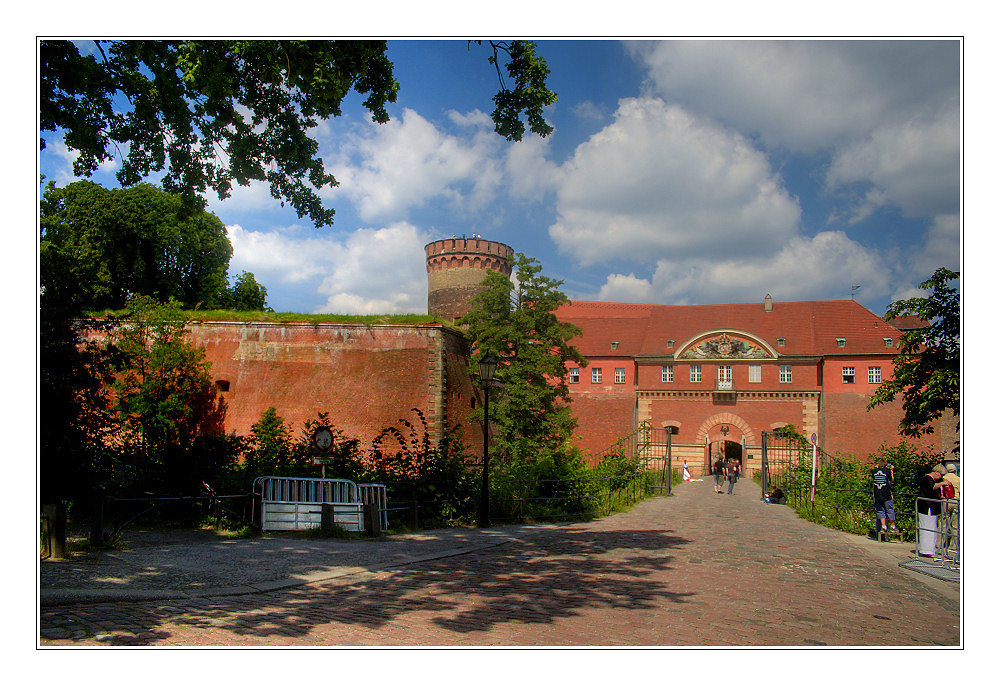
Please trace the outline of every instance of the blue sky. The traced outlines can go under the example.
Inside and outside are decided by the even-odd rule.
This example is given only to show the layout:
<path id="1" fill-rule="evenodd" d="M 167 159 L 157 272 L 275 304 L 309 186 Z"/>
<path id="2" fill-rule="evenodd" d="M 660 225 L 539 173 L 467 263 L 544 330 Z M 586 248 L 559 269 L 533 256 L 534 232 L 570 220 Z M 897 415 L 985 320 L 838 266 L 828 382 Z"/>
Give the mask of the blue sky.
<path id="1" fill-rule="evenodd" d="M 230 272 L 250 271 L 268 289 L 268 305 L 283 312 L 394 313 L 427 311 L 423 245 L 440 237 L 478 233 L 537 259 L 571 299 L 682 304 L 759 301 L 769 292 L 776 301 L 851 298 L 881 315 L 891 300 L 916 295 L 916 285 L 940 266 L 961 269 L 961 44 L 955 40 L 649 40 L 540 40 L 538 49 L 550 66 L 549 86 L 560 98 L 545 114 L 556 131 L 545 140 L 529 134 L 521 143 L 508 143 L 493 132 L 489 116 L 498 78 L 487 60 L 489 49 L 459 40 L 390 40 L 388 50 L 402 88 L 387 125 L 372 124 L 356 98 L 349 99 L 342 117 L 322 123 L 315 131 L 323 159 L 342 185 L 321 195 L 337 212 L 334 226 L 318 229 L 272 198 L 264 185 L 237 189 L 225 203 L 210 197 L 209 207 L 227 226 L 234 249 Z M 71 181 L 72 153 L 53 143 L 40 156 L 41 172 L 61 185 Z M 115 168 L 108 167 L 92 179 L 111 187 Z"/>

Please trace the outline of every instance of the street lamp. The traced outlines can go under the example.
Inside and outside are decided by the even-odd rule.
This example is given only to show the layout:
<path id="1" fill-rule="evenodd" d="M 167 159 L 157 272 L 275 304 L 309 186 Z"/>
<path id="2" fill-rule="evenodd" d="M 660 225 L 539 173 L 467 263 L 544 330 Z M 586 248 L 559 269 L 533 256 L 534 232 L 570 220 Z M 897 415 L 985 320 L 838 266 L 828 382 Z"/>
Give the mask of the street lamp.
<path id="1" fill-rule="evenodd" d="M 482 528 L 490 526 L 489 517 L 489 388 L 495 374 L 497 366 L 497 360 L 491 355 L 487 354 L 479 361 L 480 380 L 484 390 L 484 413 L 483 434 L 484 448 L 483 471 L 479 523 Z"/>

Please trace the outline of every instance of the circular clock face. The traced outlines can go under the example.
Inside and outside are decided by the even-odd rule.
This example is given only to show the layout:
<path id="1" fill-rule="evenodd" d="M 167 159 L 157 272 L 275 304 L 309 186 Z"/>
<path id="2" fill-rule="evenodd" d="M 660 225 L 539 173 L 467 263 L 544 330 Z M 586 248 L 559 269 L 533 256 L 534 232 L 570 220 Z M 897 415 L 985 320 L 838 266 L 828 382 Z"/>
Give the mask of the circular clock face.
<path id="1" fill-rule="evenodd" d="M 332 432 L 326 427 L 320 427 L 313 433 L 313 441 L 315 446 L 322 451 L 328 450 L 332 444 Z"/>

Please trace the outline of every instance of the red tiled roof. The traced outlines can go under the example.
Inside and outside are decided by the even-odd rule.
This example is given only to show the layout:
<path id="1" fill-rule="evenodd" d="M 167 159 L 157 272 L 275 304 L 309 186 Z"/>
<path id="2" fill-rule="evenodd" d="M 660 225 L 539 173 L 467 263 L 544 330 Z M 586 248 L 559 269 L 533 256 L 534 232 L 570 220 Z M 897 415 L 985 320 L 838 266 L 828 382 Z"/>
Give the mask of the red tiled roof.
<path id="1" fill-rule="evenodd" d="M 746 303 L 684 306 L 576 301 L 563 306 L 556 313 L 560 320 L 571 322 L 583 330 L 582 335 L 570 341 L 586 356 L 673 354 L 693 338 L 714 330 L 742 331 L 762 339 L 783 355 L 809 355 L 875 353 L 893 353 L 901 331 L 853 300 L 824 301 L 774 302 L 771 312 L 766 312 L 763 303 Z M 611 351 L 611 341 L 618 341 L 618 350 Z M 886 346 L 885 337 L 892 338 L 892 348 Z M 845 339 L 844 347 L 838 347 L 837 338 Z M 674 340 L 674 348 L 667 349 L 667 340 Z M 776 345 L 779 338 L 785 338 L 785 346 Z"/>

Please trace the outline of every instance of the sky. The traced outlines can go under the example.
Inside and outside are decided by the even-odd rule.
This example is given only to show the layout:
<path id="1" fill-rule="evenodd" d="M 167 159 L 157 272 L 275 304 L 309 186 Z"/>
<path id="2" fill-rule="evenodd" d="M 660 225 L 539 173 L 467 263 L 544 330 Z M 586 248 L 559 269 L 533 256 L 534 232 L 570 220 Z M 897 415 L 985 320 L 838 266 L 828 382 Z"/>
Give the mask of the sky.
<path id="1" fill-rule="evenodd" d="M 530 133 L 514 144 L 494 133 L 489 115 L 498 83 L 488 48 L 458 40 L 390 40 L 388 54 L 401 87 L 388 124 L 374 124 L 356 96 L 348 98 L 341 117 L 324 121 L 314 131 L 322 158 L 341 185 L 319 194 L 337 213 L 332 227 L 317 228 L 271 197 L 265 184 L 236 189 L 224 203 L 210 196 L 208 208 L 224 222 L 234 249 L 229 274 L 249 271 L 267 288 L 269 305 L 277 312 L 365 314 L 426 313 L 425 244 L 438 238 L 478 234 L 538 260 L 546 276 L 560 280 L 569 299 L 675 304 L 775 301 L 854 298 L 880 316 L 892 300 L 918 295 L 917 285 L 940 267 L 961 270 L 962 44 L 957 40 L 538 40 L 538 50 L 552 70 L 547 81 L 559 100 L 544 113 L 555 132 L 545 139 Z M 60 185 L 71 182 L 73 153 L 51 141 L 39 159 L 40 171 Z M 91 177 L 100 184 L 114 186 L 114 164 Z"/>

